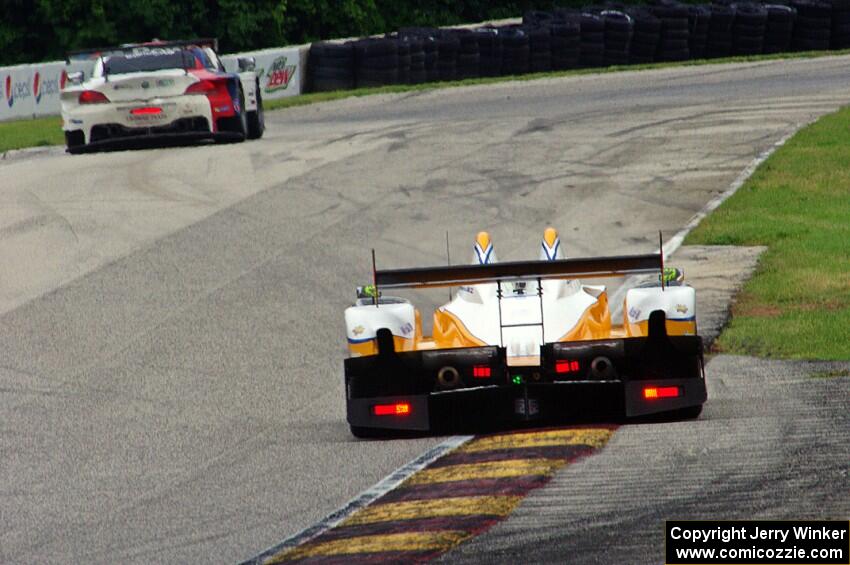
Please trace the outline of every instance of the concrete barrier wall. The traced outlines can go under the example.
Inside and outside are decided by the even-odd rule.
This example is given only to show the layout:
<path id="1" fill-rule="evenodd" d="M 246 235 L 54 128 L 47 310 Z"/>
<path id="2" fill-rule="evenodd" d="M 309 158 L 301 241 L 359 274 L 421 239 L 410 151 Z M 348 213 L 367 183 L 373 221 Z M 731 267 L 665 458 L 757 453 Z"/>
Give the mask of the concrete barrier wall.
<path id="1" fill-rule="evenodd" d="M 309 51 L 309 45 L 268 49 L 237 54 L 221 56 L 222 61 L 226 69 L 231 72 L 237 72 L 237 58 L 242 57 L 254 57 L 256 61 L 256 72 L 260 81 L 261 94 L 264 100 L 276 99 L 301 94 L 303 90 L 303 83 L 306 76 L 305 69 L 307 55 Z"/>
<path id="2" fill-rule="evenodd" d="M 0 67 L 0 121 L 54 115 L 58 115 L 60 111 L 60 91 L 64 86 L 68 72 L 83 71 L 88 77 L 94 64 L 76 62 L 67 66 L 64 61 L 49 62 L 5 67 Z M 304 71 L 309 45 L 298 46 L 271 49 L 221 56 L 222 61 L 228 71 L 235 72 L 237 68 L 237 57 L 252 56 L 256 58 L 256 70 L 259 77 L 263 99 L 268 100 L 301 94 L 305 75 Z"/>

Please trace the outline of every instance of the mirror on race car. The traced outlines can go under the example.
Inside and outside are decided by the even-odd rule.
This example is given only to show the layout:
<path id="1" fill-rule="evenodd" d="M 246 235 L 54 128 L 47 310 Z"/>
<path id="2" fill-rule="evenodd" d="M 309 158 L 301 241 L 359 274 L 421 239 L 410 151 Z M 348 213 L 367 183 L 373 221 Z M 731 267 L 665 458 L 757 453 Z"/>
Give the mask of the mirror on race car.
<path id="1" fill-rule="evenodd" d="M 357 286 L 356 289 L 357 297 L 358 299 L 369 298 L 380 298 L 381 294 L 379 290 L 373 285 Z"/>
<path id="2" fill-rule="evenodd" d="M 83 83 L 84 77 L 84 73 L 81 71 L 74 71 L 76 72 L 67 73 L 66 77 L 68 83 L 74 85 L 79 85 Z"/>
<path id="3" fill-rule="evenodd" d="M 256 62 L 255 57 L 239 57 L 237 60 L 238 68 L 240 72 L 252 71 L 255 70 Z"/>

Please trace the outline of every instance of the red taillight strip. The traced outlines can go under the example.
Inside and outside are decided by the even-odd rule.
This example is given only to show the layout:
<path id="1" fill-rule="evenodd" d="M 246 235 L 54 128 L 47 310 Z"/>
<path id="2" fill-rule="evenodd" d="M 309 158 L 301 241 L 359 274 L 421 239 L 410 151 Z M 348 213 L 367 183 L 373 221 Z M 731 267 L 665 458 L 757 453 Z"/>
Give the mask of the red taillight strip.
<path id="1" fill-rule="evenodd" d="M 131 114 L 136 115 L 153 115 L 162 113 L 162 109 L 158 107 L 143 107 L 141 108 L 136 108 L 131 110 Z"/>
<path id="2" fill-rule="evenodd" d="M 556 360 L 555 369 L 557 373 L 567 373 L 579 371 L 580 365 L 578 361 L 574 360 Z"/>
<path id="3" fill-rule="evenodd" d="M 680 388 L 675 386 L 671 387 L 645 387 L 643 390 L 643 395 L 645 399 L 669 398 L 680 397 Z"/>
<path id="4" fill-rule="evenodd" d="M 409 403 L 403 402 L 390 404 L 380 404 L 374 405 L 372 410 L 374 415 L 378 416 L 401 415 L 407 415 L 411 413 L 411 407 Z"/>

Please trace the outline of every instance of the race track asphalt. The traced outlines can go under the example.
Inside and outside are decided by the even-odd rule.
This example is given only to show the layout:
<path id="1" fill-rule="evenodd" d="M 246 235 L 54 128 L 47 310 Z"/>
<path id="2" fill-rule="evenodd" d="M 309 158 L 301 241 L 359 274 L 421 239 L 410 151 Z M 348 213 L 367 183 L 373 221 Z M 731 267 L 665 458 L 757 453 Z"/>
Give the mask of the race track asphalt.
<path id="1" fill-rule="evenodd" d="M 414 266 L 445 262 L 445 231 L 450 231 L 453 261 L 466 260 L 475 231 L 489 228 L 501 259 L 534 258 L 544 225 L 558 226 L 568 256 L 653 251 L 659 228 L 671 236 L 712 197 L 724 190 L 753 157 L 796 128 L 850 100 L 850 57 L 830 58 L 599 75 L 356 99 L 269 113 L 267 137 L 254 143 L 68 156 L 55 151 L 18 155 L 0 163 L 0 562 L 234 562 L 248 557 L 315 522 L 440 440 L 436 438 L 382 442 L 355 442 L 345 425 L 341 365 L 345 352 L 342 311 L 353 299 L 354 286 L 370 280 L 369 248 L 376 248 L 379 266 Z M 444 299 L 444 293 L 430 292 L 419 298 L 423 312 Z"/>

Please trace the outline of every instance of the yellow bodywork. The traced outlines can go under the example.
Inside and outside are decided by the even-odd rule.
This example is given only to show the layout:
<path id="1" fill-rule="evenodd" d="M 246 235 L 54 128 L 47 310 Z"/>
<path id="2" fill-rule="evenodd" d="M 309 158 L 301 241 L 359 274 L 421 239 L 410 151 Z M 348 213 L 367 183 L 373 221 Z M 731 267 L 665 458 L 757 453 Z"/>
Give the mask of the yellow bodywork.
<path id="1" fill-rule="evenodd" d="M 400 352 L 407 351 L 473 347 L 479 347 L 488 345 L 471 334 L 458 318 L 444 309 L 436 309 L 433 318 L 433 336 L 424 336 L 422 332 L 421 316 L 418 308 L 416 312 L 416 331 L 412 338 L 393 336 L 395 350 Z M 643 337 L 648 335 L 648 321 L 613 326 L 607 300 L 607 294 L 603 293 L 593 305 L 585 311 L 579 321 L 570 332 L 555 341 L 566 342 L 633 337 Z M 672 336 L 697 335 L 695 320 L 686 321 L 666 320 L 667 333 Z M 378 354 L 376 339 L 348 344 L 351 356 L 365 356 Z"/>

